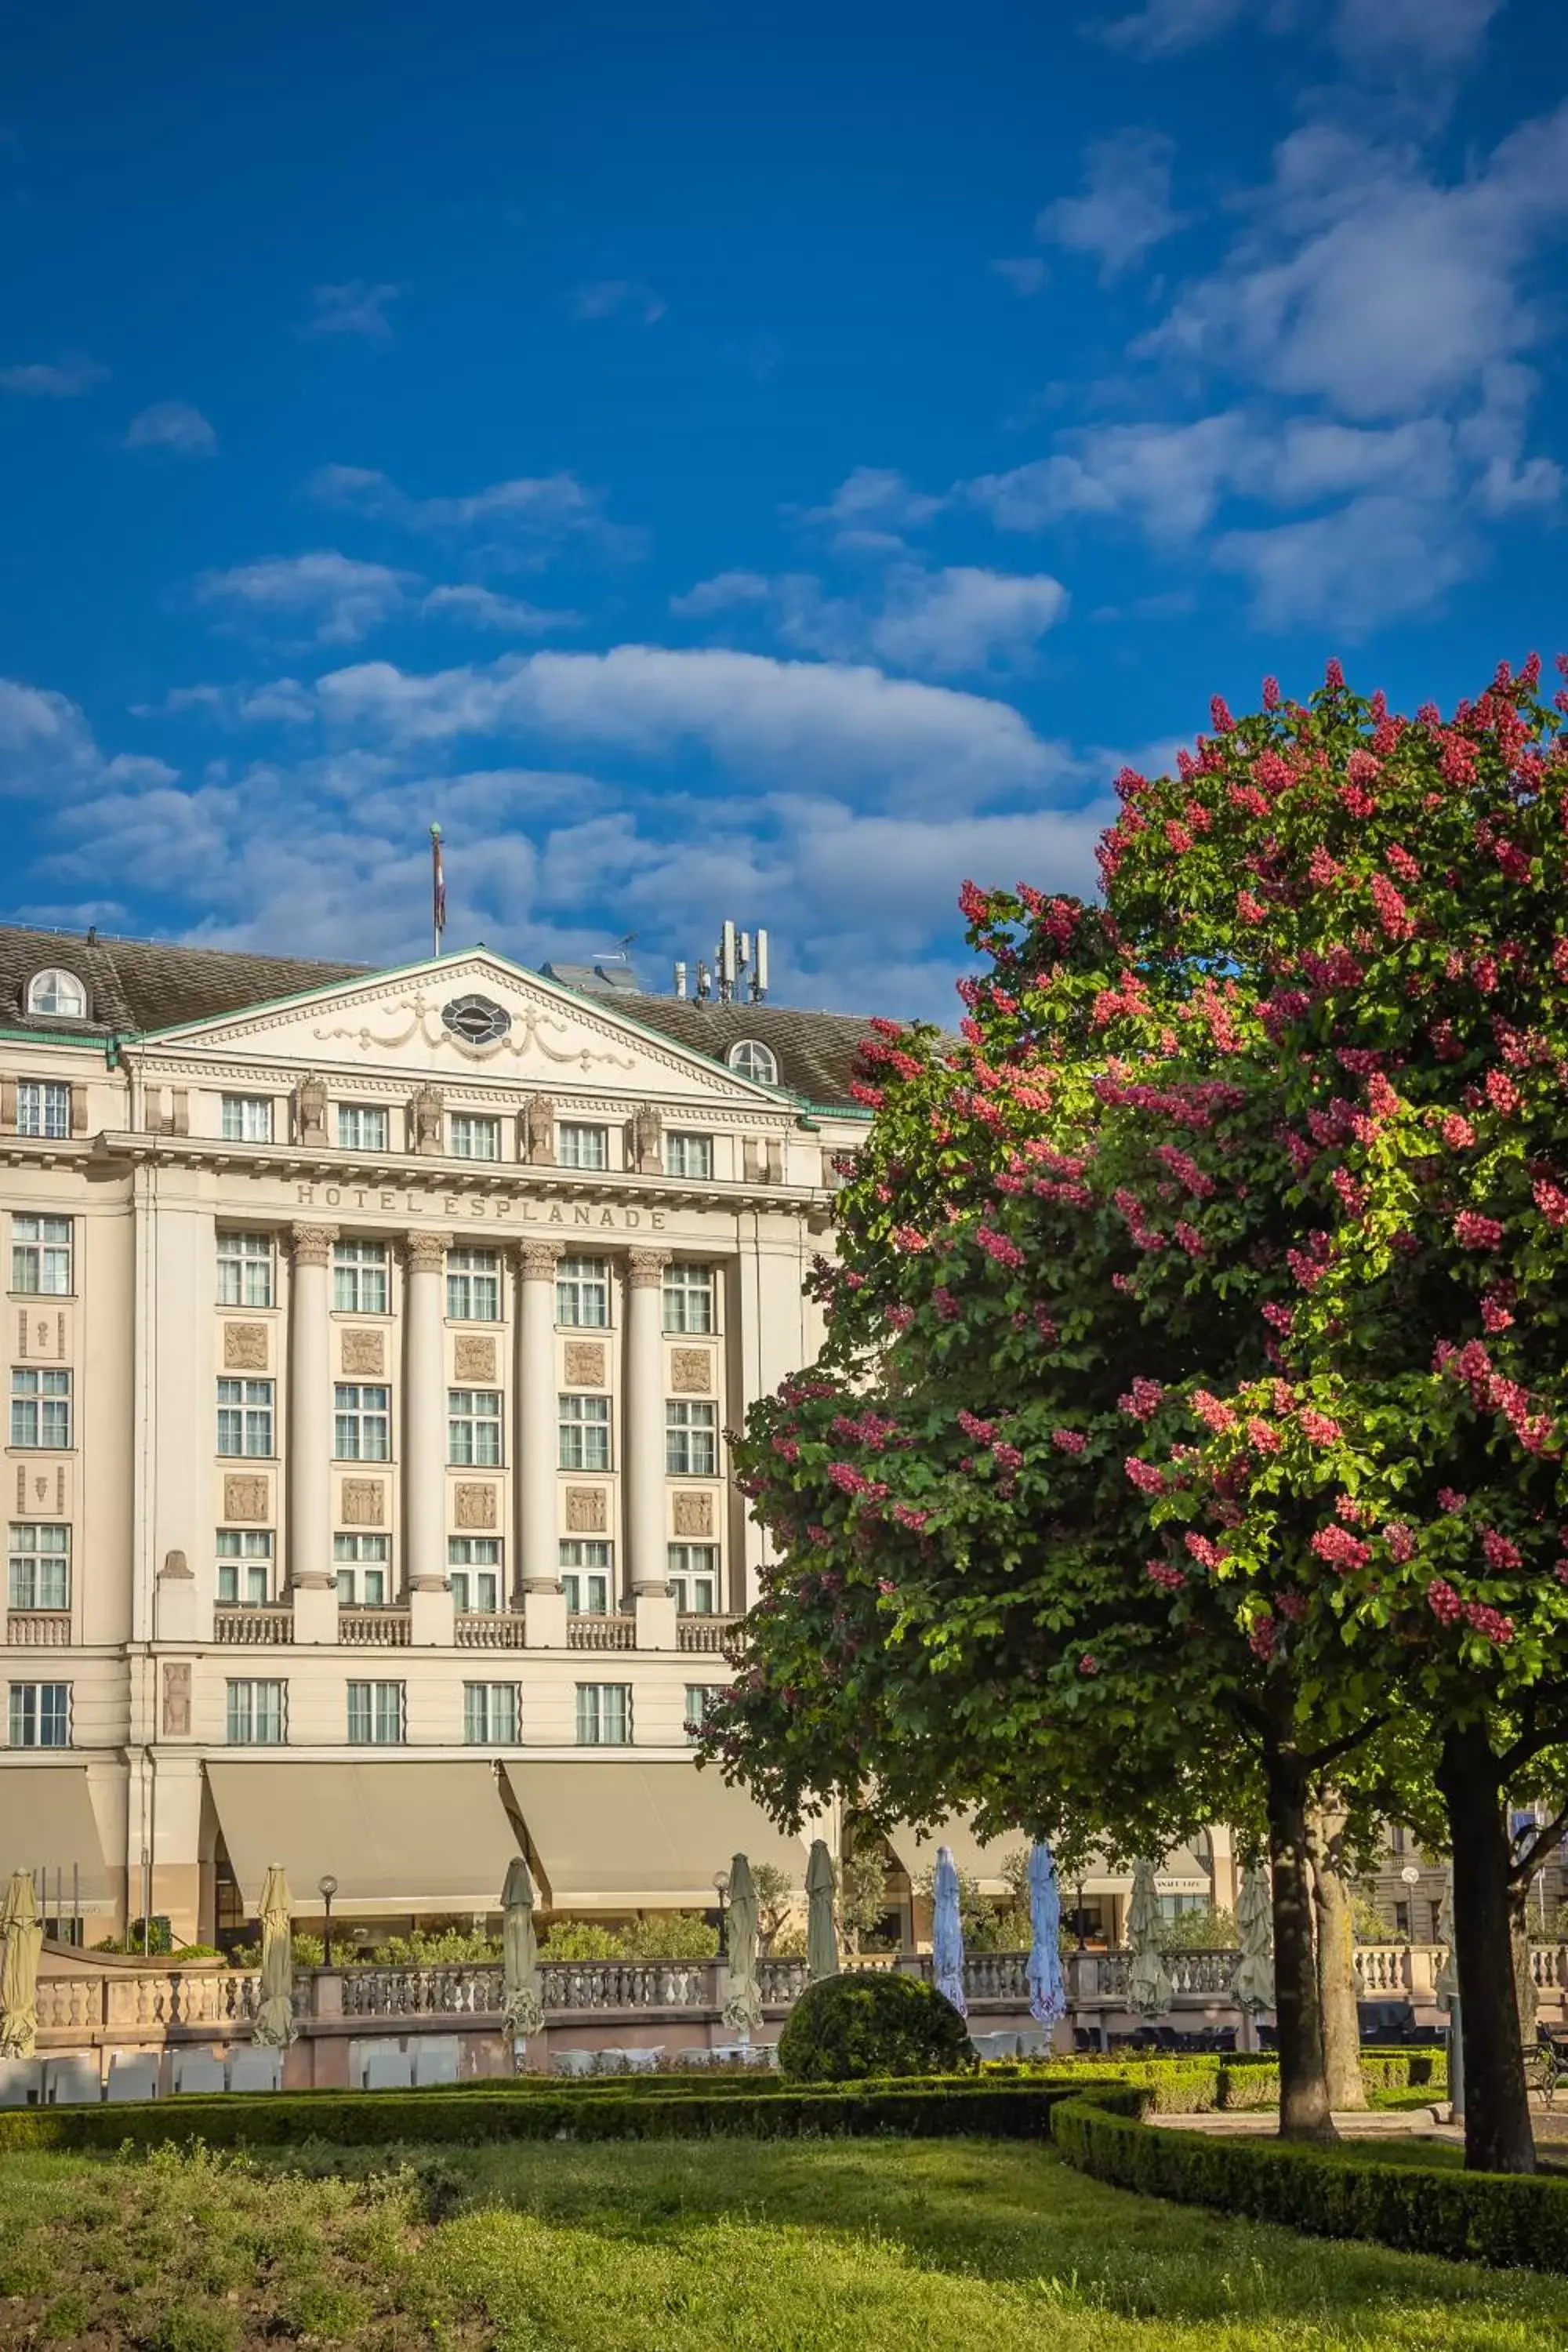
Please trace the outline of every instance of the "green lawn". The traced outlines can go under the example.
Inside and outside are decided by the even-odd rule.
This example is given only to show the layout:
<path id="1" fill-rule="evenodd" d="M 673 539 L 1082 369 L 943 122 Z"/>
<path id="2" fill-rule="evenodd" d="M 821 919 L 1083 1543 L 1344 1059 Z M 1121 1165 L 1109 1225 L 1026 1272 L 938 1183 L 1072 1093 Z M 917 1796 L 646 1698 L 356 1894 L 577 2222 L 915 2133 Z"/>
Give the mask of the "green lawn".
<path id="1" fill-rule="evenodd" d="M 1568 2346 L 1568 2281 L 1458 2267 L 1219 2219 L 1096 2186 L 1035 2147 L 988 2142 L 724 2142 L 408 2149 L 401 2162 L 306 2148 L 293 2169 L 160 2153 L 141 2161 L 22 2156 L 0 2159 L 0 2346 L 60 2343 L 92 2352 L 231 2352 L 292 2344 L 389 2352 L 429 2347 L 511 2352 L 1154 2352 L 1456 2347 L 1510 2352 Z"/>

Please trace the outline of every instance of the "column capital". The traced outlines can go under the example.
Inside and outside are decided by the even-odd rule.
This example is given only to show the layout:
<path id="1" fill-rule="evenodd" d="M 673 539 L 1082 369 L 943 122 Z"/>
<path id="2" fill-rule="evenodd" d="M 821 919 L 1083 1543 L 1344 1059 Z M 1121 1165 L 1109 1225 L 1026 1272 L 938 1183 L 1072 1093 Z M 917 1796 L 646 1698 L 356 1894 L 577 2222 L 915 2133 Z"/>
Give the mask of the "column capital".
<path id="1" fill-rule="evenodd" d="M 671 1261 L 670 1252 L 663 1250 L 634 1247 L 626 1255 L 628 1285 L 633 1289 L 658 1287 L 661 1285 L 664 1272 Z"/>
<path id="2" fill-rule="evenodd" d="M 333 1224 L 301 1223 L 290 1225 L 288 1230 L 295 1265 L 325 1266 L 329 1264 L 331 1245 L 339 1237 L 339 1228 Z"/>
<path id="3" fill-rule="evenodd" d="M 451 1237 L 446 1234 L 412 1231 L 402 1235 L 401 1245 L 409 1274 L 441 1273 Z"/>
<path id="4" fill-rule="evenodd" d="M 516 1253 L 523 1280 L 552 1281 L 563 1252 L 563 1244 L 555 1241 L 527 1239 L 516 1244 Z"/>

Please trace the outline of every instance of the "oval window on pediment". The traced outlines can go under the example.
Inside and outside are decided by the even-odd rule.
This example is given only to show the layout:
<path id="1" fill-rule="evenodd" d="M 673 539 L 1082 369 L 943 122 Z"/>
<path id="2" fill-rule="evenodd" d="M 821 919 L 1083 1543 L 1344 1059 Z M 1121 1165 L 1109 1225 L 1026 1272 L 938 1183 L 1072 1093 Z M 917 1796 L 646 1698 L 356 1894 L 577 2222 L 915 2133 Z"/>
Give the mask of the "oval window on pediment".
<path id="1" fill-rule="evenodd" d="M 508 1034 L 511 1024 L 511 1014 L 502 1006 L 479 994 L 468 994 L 449 1000 L 441 1009 L 442 1024 L 456 1037 L 468 1045 L 480 1045 L 500 1040 Z"/>

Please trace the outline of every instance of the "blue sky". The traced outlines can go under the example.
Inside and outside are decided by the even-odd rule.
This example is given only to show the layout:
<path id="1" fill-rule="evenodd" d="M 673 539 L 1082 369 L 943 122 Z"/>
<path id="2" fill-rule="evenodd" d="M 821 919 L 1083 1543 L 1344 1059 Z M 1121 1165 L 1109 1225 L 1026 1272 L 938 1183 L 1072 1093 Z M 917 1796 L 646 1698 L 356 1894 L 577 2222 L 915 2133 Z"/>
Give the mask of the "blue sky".
<path id="1" fill-rule="evenodd" d="M 7 805 L 10 917 L 392 961 L 419 952 L 427 920 L 427 824 L 446 828 L 453 945 L 480 938 L 528 961 L 594 950 L 633 930 L 647 979 L 707 949 L 722 916 L 772 929 L 777 996 L 868 1011 L 949 1013 L 961 878 L 1086 887 L 1114 768 L 1167 758 L 1219 693 L 1247 708 L 1267 672 L 1304 692 L 1331 653 L 1402 704 L 1450 699 L 1563 631 L 1568 13 L 1542 0 L 1090 0 L 1074 5 L 574 0 L 572 6 L 100 4 L 0 5 L 0 788 Z"/>

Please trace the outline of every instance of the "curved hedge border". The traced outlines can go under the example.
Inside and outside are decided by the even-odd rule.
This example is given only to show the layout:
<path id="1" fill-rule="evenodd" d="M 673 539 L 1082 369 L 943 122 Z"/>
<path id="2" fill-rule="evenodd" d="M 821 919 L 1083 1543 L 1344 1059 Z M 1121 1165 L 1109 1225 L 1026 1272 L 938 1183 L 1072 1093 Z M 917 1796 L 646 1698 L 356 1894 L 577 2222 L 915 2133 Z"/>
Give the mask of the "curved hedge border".
<path id="1" fill-rule="evenodd" d="M 1048 2138 L 1052 2107 L 1075 2093 L 1073 2085 L 978 2084 L 905 2083 L 895 2087 L 855 2085 L 743 2093 L 677 2092 L 651 2098 L 633 2091 L 583 2096 L 572 2091 L 457 2094 L 315 2092 L 248 2097 L 187 2095 L 144 2103 L 0 2110 L 0 2150 L 91 2150 L 202 2143 L 214 2149 L 289 2147 L 313 2142 L 342 2146 L 549 2140 L 625 2140 L 738 2135 L 764 2137 L 817 2135 Z"/>
<path id="2" fill-rule="evenodd" d="M 1146 2124 L 1143 2089 L 1109 2085 L 1060 2101 L 1051 2114 L 1051 2138 L 1061 2157 L 1075 2168 L 1112 2185 L 1325 2236 L 1371 2239 L 1395 2250 L 1500 2266 L 1568 2272 L 1568 2186 L 1555 2179 L 1453 2171 L 1322 2155 L 1306 2147 L 1270 2141 L 1213 2137 Z"/>

